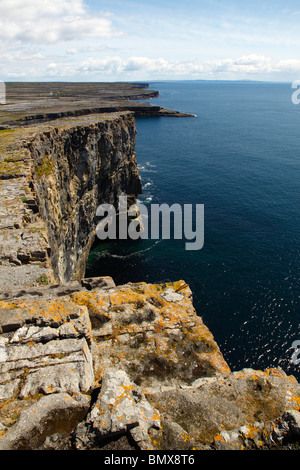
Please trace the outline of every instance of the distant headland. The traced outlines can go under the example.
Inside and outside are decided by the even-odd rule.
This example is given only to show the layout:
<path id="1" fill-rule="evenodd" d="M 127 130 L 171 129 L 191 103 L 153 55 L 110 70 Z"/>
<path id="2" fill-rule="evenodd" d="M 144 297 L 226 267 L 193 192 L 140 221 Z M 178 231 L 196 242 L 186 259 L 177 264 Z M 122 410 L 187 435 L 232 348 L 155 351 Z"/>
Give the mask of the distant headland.
<path id="1" fill-rule="evenodd" d="M 149 83 L 90 83 L 36 82 L 8 82 L 6 86 L 6 107 L 0 107 L 0 127 L 5 128 L 12 126 L 23 126 L 30 125 L 66 117 L 77 116 L 99 113 L 107 113 L 125 111 L 132 111 L 136 117 L 158 116 L 177 117 L 194 117 L 194 115 L 166 109 L 159 106 L 154 106 L 149 103 L 138 101 L 159 97 L 159 92 L 149 89 Z"/>

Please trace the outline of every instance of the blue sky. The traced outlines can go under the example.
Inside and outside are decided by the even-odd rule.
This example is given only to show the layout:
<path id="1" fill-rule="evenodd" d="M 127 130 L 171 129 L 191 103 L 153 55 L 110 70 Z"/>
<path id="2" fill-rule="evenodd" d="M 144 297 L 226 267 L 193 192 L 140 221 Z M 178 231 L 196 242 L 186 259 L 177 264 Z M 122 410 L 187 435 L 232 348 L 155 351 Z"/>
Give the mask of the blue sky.
<path id="1" fill-rule="evenodd" d="M 95 81 L 193 79 L 241 79 L 291 81 L 300 79 L 300 2 L 293 0 L 238 0 L 121 0 L 0 0 L 0 79 L 5 81 L 14 80 L 68 80 Z"/>

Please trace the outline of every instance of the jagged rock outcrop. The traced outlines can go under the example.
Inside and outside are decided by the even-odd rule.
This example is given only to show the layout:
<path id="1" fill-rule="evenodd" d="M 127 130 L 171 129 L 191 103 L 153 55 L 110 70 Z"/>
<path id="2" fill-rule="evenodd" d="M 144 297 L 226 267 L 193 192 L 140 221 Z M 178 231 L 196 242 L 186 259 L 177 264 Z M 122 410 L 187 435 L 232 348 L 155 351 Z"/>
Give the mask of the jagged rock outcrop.
<path id="1" fill-rule="evenodd" d="M 148 450 L 153 448 L 150 436 L 150 429 L 160 429 L 161 423 L 159 414 L 146 399 L 142 391 L 129 377 L 124 370 L 113 368 L 105 372 L 102 381 L 101 389 L 96 402 L 88 415 L 83 422 L 78 425 L 74 434 L 74 447 L 78 450 L 93 449 L 96 445 L 101 446 L 105 440 L 119 437 L 128 434 L 137 447 L 143 450 Z"/>

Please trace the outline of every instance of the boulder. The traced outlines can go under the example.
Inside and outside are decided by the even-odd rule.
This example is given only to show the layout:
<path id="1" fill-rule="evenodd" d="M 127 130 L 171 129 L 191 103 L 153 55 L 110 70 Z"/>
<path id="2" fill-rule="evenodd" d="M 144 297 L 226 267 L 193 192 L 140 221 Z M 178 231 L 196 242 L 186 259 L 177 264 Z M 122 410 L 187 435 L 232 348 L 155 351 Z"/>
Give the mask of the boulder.
<path id="1" fill-rule="evenodd" d="M 70 432 L 85 416 L 89 408 L 90 400 L 88 396 L 81 394 L 74 394 L 71 396 L 65 392 L 42 397 L 34 404 L 28 408 L 22 411 L 17 422 L 1 437 L 1 429 L 0 432 L 0 450 L 32 450 L 36 449 L 43 443 L 47 436 L 60 432 Z"/>

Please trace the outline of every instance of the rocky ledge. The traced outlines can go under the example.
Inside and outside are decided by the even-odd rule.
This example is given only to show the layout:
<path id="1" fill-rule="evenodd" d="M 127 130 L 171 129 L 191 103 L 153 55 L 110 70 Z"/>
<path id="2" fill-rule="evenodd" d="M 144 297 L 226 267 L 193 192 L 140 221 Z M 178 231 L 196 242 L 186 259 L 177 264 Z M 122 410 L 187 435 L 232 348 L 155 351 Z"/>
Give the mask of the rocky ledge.
<path id="1" fill-rule="evenodd" d="M 191 291 L 183 281 L 168 284 L 152 285 L 144 283 L 116 286 L 111 278 L 84 280 L 79 284 L 46 287 L 0 302 L 0 449 L 44 449 L 69 450 L 102 449 L 161 450 L 270 449 L 286 446 L 298 440 L 300 431 L 300 387 L 294 377 L 289 377 L 281 369 L 231 371 L 209 330 L 194 310 Z"/>

